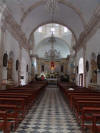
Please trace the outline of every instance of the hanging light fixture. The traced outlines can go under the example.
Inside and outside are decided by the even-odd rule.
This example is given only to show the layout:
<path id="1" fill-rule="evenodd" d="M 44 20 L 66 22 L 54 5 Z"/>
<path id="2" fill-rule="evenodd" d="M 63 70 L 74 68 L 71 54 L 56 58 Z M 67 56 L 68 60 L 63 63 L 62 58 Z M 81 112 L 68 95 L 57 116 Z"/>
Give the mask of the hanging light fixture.
<path id="1" fill-rule="evenodd" d="M 55 37 L 54 36 L 54 31 L 55 29 L 53 24 L 54 22 L 54 16 L 58 8 L 58 4 L 57 6 L 58 2 L 57 0 L 47 0 L 46 6 L 51 16 L 52 25 L 51 30 L 51 36 L 49 40 L 49 41 L 51 44 L 51 49 L 49 51 L 45 52 L 45 58 L 49 59 L 49 61 L 50 59 L 52 63 L 55 59 L 59 59 L 60 57 L 60 52 L 59 52 L 55 49 L 54 48 L 54 44 L 56 41 Z M 54 66 L 53 64 L 52 66 Z"/>
<path id="2" fill-rule="evenodd" d="M 55 63 L 54 63 L 56 59 L 59 59 L 60 57 L 60 52 L 59 52 L 55 49 L 54 48 L 54 44 L 56 41 L 55 37 L 54 36 L 54 31 L 55 29 L 53 25 L 54 21 L 54 18 L 58 7 L 57 4 L 58 4 L 57 0 L 47 0 L 47 4 L 46 4 L 48 11 L 51 16 L 52 25 L 51 32 L 51 36 L 49 40 L 49 41 L 51 44 L 51 49 L 49 51 L 45 52 L 45 58 L 50 60 L 51 64 L 51 70 L 53 71 L 55 67 Z"/>
<path id="3" fill-rule="evenodd" d="M 53 31 L 50 38 L 48 41 L 49 41 L 51 45 L 51 49 L 50 50 L 45 52 L 45 58 L 51 61 L 54 61 L 60 58 L 61 57 L 60 52 L 61 51 L 57 51 L 54 47 L 54 43 L 56 42 L 55 36 L 54 38 Z"/>

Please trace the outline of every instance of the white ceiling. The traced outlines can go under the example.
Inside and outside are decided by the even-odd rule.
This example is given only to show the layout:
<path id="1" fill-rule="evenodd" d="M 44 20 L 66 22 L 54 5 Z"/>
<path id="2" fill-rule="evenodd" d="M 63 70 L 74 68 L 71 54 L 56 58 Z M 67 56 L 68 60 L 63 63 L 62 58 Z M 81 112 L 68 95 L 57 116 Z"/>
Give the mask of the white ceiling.
<path id="1" fill-rule="evenodd" d="M 59 9 L 56 15 L 55 16 L 54 21 L 60 24 L 62 24 L 66 26 L 70 29 L 71 29 L 74 34 L 75 34 L 76 38 L 78 38 L 80 34 L 84 29 L 84 27 L 88 22 L 93 13 L 97 6 L 100 6 L 100 0 L 57 0 L 59 1 L 58 4 Z M 13 16 L 16 20 L 18 23 L 22 25 L 22 29 L 25 33 L 28 39 L 31 33 L 35 29 L 40 25 L 45 24 L 51 22 L 51 18 L 49 14 L 46 10 L 45 6 L 45 2 L 44 1 L 48 1 L 47 0 L 5 0 L 8 7 L 10 9 Z M 23 20 L 22 24 L 21 21 L 21 20 Z"/>

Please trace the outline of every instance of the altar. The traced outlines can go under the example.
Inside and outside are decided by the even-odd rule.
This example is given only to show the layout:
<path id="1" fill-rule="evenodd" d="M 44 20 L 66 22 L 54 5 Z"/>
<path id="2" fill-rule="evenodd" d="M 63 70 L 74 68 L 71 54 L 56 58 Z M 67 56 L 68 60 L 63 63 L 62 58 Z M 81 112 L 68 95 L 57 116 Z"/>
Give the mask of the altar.
<path id="1" fill-rule="evenodd" d="M 57 78 L 49 78 L 47 79 L 48 83 L 48 84 L 55 85 L 57 85 Z"/>

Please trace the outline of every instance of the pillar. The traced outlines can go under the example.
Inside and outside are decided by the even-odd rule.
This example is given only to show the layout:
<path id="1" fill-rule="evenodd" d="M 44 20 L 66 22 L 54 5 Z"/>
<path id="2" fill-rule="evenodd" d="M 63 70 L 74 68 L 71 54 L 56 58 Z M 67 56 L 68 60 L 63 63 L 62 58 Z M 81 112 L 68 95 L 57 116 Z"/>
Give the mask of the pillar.
<path id="1" fill-rule="evenodd" d="M 83 57 L 84 69 L 84 87 L 86 87 L 86 46 L 84 44 L 83 51 Z"/>
<path id="2" fill-rule="evenodd" d="M 2 79 L 3 65 L 3 59 L 4 47 L 4 43 L 5 29 L 3 25 L 1 28 L 0 26 L 0 89 L 2 86 Z"/>
<path id="3" fill-rule="evenodd" d="M 21 67 L 22 55 L 22 47 L 23 46 L 19 45 L 20 47 L 19 60 L 18 75 L 18 85 L 21 85 Z"/>

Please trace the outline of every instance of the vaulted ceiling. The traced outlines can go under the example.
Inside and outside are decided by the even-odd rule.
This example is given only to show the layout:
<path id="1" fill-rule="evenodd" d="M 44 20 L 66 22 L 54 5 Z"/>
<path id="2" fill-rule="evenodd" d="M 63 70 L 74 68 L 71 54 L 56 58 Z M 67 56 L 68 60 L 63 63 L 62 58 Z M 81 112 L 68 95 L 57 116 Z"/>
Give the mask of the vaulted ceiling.
<path id="1" fill-rule="evenodd" d="M 73 33 L 75 36 L 77 40 L 79 36 L 82 31 L 84 31 L 84 29 L 86 25 L 89 21 L 89 20 L 93 14 L 93 13 L 98 6 L 100 6 L 100 0 L 57 0 L 58 2 L 58 11 L 55 15 L 54 20 L 54 22 L 67 26 Z M 26 36 L 28 40 L 32 32 L 34 32 L 35 29 L 41 25 L 51 22 L 52 22 L 52 19 L 50 15 L 47 11 L 46 6 L 46 1 L 48 0 L 4 0 L 16 21 L 17 21 L 17 23 L 21 25 L 22 29 L 26 35 Z"/>

